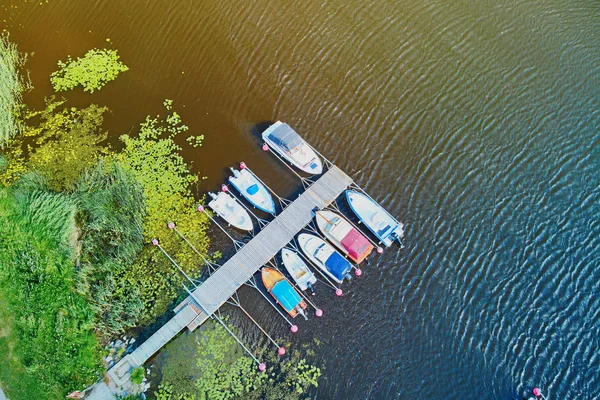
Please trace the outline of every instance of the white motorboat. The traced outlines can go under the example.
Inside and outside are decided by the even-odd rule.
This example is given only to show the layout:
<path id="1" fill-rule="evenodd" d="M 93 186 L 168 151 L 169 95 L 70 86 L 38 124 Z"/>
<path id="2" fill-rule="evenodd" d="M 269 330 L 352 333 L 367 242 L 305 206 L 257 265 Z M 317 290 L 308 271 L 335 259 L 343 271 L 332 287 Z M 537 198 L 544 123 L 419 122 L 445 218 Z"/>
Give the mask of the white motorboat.
<path id="1" fill-rule="evenodd" d="M 323 170 L 323 165 L 321 160 L 313 149 L 288 125 L 280 121 L 277 121 L 262 133 L 263 140 L 282 157 L 304 172 L 314 175 L 321 174 Z"/>
<path id="2" fill-rule="evenodd" d="M 322 234 L 340 250 L 356 263 L 360 263 L 373 251 L 373 246 L 366 237 L 350 224 L 345 218 L 338 214 L 327 210 L 316 211 L 315 219 L 318 227 Z"/>
<path id="3" fill-rule="evenodd" d="M 297 253 L 284 247 L 281 251 L 281 255 L 283 263 L 287 271 L 292 277 L 302 291 L 310 289 L 313 294 L 315 293 L 313 286 L 317 281 L 316 277 Z"/>
<path id="4" fill-rule="evenodd" d="M 403 228 L 403 224 L 399 222 L 395 219 L 382 207 L 366 195 L 353 190 L 346 190 L 346 196 L 350 207 L 357 216 L 384 245 L 388 247 L 396 240 L 402 245 L 401 240 L 404 234 Z"/>
<path id="5" fill-rule="evenodd" d="M 353 265 L 347 260 L 329 244 L 315 235 L 303 233 L 298 236 L 298 242 L 301 249 L 307 257 L 325 273 L 336 282 L 341 284 L 345 278 L 351 279 L 350 271 Z"/>
<path id="6" fill-rule="evenodd" d="M 209 192 L 210 196 L 213 200 L 207 204 L 214 212 L 230 224 L 239 229 L 249 231 L 253 231 L 253 224 L 250 216 L 246 210 L 231 196 L 223 191 L 216 194 Z"/>
<path id="7" fill-rule="evenodd" d="M 255 207 L 263 211 L 271 214 L 275 214 L 275 204 L 271 195 L 264 185 L 248 170 L 244 168 L 240 170 L 230 168 L 233 174 L 234 175 L 229 177 L 229 181 L 235 189 Z"/>

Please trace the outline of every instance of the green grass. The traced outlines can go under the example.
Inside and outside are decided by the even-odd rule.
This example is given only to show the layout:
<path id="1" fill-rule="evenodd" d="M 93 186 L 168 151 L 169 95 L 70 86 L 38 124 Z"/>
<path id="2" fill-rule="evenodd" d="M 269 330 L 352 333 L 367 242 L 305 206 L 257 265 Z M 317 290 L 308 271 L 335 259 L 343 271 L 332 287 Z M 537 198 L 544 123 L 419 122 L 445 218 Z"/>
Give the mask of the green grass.
<path id="1" fill-rule="evenodd" d="M 22 95 L 24 87 L 19 75 L 19 68 L 22 63 L 23 59 L 19 53 L 15 44 L 10 42 L 7 33 L 0 35 L 0 149 L 4 148 L 11 138 L 15 136 L 21 130 L 22 126 L 18 118 Z"/>
<path id="2" fill-rule="evenodd" d="M 83 388 L 97 379 L 100 371 L 100 357 L 98 342 L 93 333 L 93 314 L 85 300 L 73 291 L 74 253 L 73 247 L 75 203 L 65 195 L 47 192 L 38 178 L 29 176 L 11 189 L 1 189 L 0 195 L 0 290 L 4 306 L 0 315 L 0 324 L 7 333 L 0 342 L 0 381 L 10 399 L 54 399 L 63 397 L 69 391 Z"/>

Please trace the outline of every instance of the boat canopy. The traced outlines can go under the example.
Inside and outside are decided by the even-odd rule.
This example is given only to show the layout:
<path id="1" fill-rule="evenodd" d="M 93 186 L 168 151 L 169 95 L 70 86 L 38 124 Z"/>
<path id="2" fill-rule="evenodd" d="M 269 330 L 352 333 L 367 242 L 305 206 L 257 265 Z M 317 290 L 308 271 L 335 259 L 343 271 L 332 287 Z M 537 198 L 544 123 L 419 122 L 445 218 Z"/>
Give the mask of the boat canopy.
<path id="1" fill-rule="evenodd" d="M 269 134 L 269 139 L 279 146 L 285 149 L 290 152 L 294 149 L 302 144 L 303 142 L 302 138 L 287 124 L 280 124 L 274 131 Z"/>
<path id="2" fill-rule="evenodd" d="M 343 239 L 341 243 L 348 252 L 350 256 L 357 260 L 362 260 L 370 251 L 372 246 L 368 240 L 355 229 L 351 229 L 347 235 Z"/>
<path id="3" fill-rule="evenodd" d="M 284 279 L 276 283 L 271 290 L 271 292 L 277 299 L 282 306 L 289 312 L 290 312 L 302 301 L 300 297 L 297 293 L 288 282 Z"/>
<path id="4" fill-rule="evenodd" d="M 325 263 L 325 265 L 330 272 L 339 280 L 343 280 L 346 275 L 352 267 L 350 263 L 337 252 L 333 252 L 328 258 Z"/>

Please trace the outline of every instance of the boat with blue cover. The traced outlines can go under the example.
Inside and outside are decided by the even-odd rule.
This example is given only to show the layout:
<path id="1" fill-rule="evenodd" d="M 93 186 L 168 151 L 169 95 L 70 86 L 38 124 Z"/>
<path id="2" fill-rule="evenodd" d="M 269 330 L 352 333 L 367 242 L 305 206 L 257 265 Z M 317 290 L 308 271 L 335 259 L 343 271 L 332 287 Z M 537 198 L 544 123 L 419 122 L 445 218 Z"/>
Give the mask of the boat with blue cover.
<path id="1" fill-rule="evenodd" d="M 284 247 L 281 251 L 281 255 L 284 266 L 302 291 L 311 290 L 312 294 L 316 294 L 313 287 L 316 284 L 317 280 L 313 273 L 299 255 L 295 252 Z"/>
<path id="2" fill-rule="evenodd" d="M 350 270 L 353 268 L 349 261 L 345 258 L 330 245 L 322 239 L 314 235 L 303 233 L 298 236 L 298 242 L 301 249 L 307 257 L 325 273 L 335 281 L 341 284 L 346 279 L 351 280 Z"/>
<path id="3" fill-rule="evenodd" d="M 265 186 L 248 170 L 244 168 L 238 170 L 231 168 L 233 176 L 230 176 L 228 180 L 237 191 L 255 207 L 263 211 L 271 214 L 275 214 L 275 204 L 271 195 Z"/>
<path id="4" fill-rule="evenodd" d="M 282 308 L 294 319 L 299 313 L 307 320 L 304 310 L 307 306 L 304 301 L 298 293 L 282 274 L 274 268 L 264 267 L 261 272 L 262 281 L 267 290 Z"/>
<path id="5" fill-rule="evenodd" d="M 402 246 L 401 240 L 404 234 L 403 228 L 403 224 L 399 222 L 394 218 L 378 204 L 369 197 L 363 194 L 353 190 L 346 190 L 346 197 L 351 209 L 357 216 L 382 243 L 388 248 L 396 239 Z"/>
<path id="6" fill-rule="evenodd" d="M 321 174 L 323 170 L 323 165 L 321 160 L 313 149 L 287 124 L 277 121 L 262 133 L 263 140 L 275 151 L 282 157 L 304 172 L 314 175 Z"/>

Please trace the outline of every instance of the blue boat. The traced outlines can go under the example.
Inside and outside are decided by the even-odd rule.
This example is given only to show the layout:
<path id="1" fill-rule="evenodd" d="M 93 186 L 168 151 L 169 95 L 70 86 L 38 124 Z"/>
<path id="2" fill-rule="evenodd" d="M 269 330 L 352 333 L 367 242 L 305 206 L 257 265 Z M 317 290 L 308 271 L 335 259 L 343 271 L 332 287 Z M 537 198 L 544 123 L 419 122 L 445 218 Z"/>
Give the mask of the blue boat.
<path id="1" fill-rule="evenodd" d="M 299 313 L 307 320 L 304 310 L 307 306 L 305 302 L 282 274 L 274 268 L 264 267 L 261 272 L 262 281 L 268 291 L 275 299 L 280 306 L 284 308 L 287 313 L 294 319 Z"/>
<path id="2" fill-rule="evenodd" d="M 233 168 L 230 168 L 233 174 L 234 175 L 229 177 L 229 181 L 236 190 L 255 207 L 263 211 L 271 214 L 275 214 L 275 204 L 269 192 L 266 188 L 251 172 L 244 168 L 239 171 Z"/>
<path id="3" fill-rule="evenodd" d="M 378 204 L 366 195 L 353 190 L 346 190 L 346 197 L 351 209 L 370 231 L 388 248 L 396 239 L 402 246 L 401 240 L 404 234 L 403 228 L 403 224 L 399 222 L 394 218 Z"/>
<path id="4" fill-rule="evenodd" d="M 338 283 L 342 283 L 344 279 L 351 279 L 350 272 L 352 268 L 352 264 L 346 259 L 329 244 L 317 236 L 303 233 L 298 236 L 298 242 L 301 249 L 310 260 L 322 270 L 326 274 Z"/>

